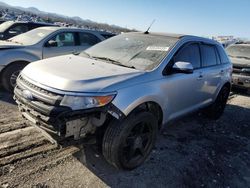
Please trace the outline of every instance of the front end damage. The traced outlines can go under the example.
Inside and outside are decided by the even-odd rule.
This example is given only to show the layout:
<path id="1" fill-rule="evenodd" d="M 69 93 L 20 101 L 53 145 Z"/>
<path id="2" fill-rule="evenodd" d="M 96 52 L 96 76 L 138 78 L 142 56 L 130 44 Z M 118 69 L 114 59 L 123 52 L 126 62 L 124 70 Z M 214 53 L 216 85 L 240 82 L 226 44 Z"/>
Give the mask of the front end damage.
<path id="1" fill-rule="evenodd" d="M 20 75 L 17 81 L 17 85 L 14 91 L 14 99 L 18 105 L 19 110 L 22 114 L 25 119 L 29 121 L 33 125 L 38 127 L 45 131 L 54 137 L 61 139 L 72 137 L 74 140 L 78 140 L 94 134 L 98 128 L 104 125 L 109 116 L 111 116 L 117 119 L 122 119 L 124 116 L 122 112 L 111 103 L 107 105 L 101 107 L 82 110 L 73 110 L 70 108 L 65 106 L 61 106 L 60 103 L 63 99 L 63 95 L 51 92 L 35 85 Z"/>

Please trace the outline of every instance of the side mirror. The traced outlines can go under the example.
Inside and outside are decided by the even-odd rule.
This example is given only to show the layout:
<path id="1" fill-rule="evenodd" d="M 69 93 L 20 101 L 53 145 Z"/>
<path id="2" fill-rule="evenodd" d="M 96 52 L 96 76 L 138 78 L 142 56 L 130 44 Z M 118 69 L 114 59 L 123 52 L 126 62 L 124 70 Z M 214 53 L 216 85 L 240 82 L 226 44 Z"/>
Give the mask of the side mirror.
<path id="1" fill-rule="evenodd" d="M 177 62 L 174 64 L 172 69 L 174 73 L 182 73 L 189 74 L 193 73 L 193 67 L 191 63 L 187 62 L 184 62 L 181 61 Z"/>
<path id="2" fill-rule="evenodd" d="M 49 40 L 46 44 L 46 47 L 57 47 L 57 42 L 53 40 Z"/>

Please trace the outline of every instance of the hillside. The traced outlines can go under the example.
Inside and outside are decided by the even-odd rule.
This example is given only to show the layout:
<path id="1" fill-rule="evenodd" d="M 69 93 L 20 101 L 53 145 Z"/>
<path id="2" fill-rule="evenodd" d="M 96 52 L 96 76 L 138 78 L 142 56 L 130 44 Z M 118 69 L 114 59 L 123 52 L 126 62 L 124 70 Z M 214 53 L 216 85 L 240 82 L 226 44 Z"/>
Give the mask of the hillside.
<path id="1" fill-rule="evenodd" d="M 2 19 L 9 20 L 14 20 L 21 17 L 25 17 L 27 21 L 27 17 L 29 17 L 40 18 L 37 20 L 41 20 L 46 22 L 55 23 L 62 23 L 68 26 L 73 26 L 86 28 L 91 29 L 102 30 L 109 31 L 114 33 L 118 33 L 131 31 L 129 29 L 114 25 L 110 25 L 105 23 L 99 23 L 91 20 L 85 19 L 83 19 L 77 16 L 71 17 L 55 13 L 53 13 L 42 11 L 36 8 L 37 7 L 32 7 L 26 8 L 18 6 L 12 6 L 6 3 L 2 2 L 0 2 L 0 14 L 1 12 Z"/>

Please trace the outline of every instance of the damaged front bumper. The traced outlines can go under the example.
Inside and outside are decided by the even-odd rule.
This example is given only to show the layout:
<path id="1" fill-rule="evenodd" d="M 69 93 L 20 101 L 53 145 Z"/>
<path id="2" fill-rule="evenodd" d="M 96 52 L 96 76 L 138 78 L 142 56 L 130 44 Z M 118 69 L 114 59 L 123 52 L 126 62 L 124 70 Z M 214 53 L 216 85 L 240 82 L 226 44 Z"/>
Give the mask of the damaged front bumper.
<path id="1" fill-rule="evenodd" d="M 72 137 L 76 140 L 87 136 L 95 133 L 96 129 L 104 124 L 107 118 L 108 113 L 117 119 L 121 119 L 124 118 L 124 114 L 117 108 L 111 103 L 107 105 L 102 107 L 82 110 L 72 110 L 70 107 L 60 106 L 60 102 L 64 96 L 62 95 L 50 92 L 36 86 L 29 82 L 18 79 L 17 81 L 17 85 L 14 91 L 14 99 L 18 105 L 19 111 L 22 113 L 23 117 L 33 124 L 41 128 L 50 134 L 57 136 L 61 139 L 62 138 Z M 30 97 L 29 94 L 33 94 Z"/>
<path id="2" fill-rule="evenodd" d="M 114 109 L 119 110 L 111 105 L 104 108 L 87 110 L 81 111 L 76 111 L 68 110 L 62 111 L 55 116 L 47 116 L 38 111 L 34 110 L 31 105 L 29 105 L 30 101 L 23 101 L 16 95 L 13 97 L 18 105 L 19 110 L 22 114 L 24 118 L 28 120 L 31 124 L 35 125 L 41 128 L 50 134 L 63 138 L 72 137 L 76 140 L 87 136 L 95 133 L 97 127 L 101 127 L 105 122 L 107 118 L 107 114 L 115 115 L 114 117 L 119 119 L 124 118 L 117 115 L 122 113 L 118 112 L 115 112 Z"/>
<path id="3" fill-rule="evenodd" d="M 232 77 L 233 86 L 239 87 L 241 88 L 250 89 L 250 76 L 237 74 L 233 74 Z"/>

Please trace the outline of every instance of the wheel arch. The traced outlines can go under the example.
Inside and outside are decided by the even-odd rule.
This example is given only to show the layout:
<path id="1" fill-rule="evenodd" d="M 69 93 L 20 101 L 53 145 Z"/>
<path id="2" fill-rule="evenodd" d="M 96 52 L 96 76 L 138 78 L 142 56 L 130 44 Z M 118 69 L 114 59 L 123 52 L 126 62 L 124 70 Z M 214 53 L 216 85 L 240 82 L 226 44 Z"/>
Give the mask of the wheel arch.
<path id="1" fill-rule="evenodd" d="M 10 63 L 9 63 L 4 67 L 0 73 L 0 77 L 2 81 L 2 76 L 5 71 L 11 66 L 15 65 L 16 64 L 20 64 L 20 63 L 25 65 L 25 66 L 29 64 L 30 62 L 26 60 L 16 60 L 18 61 L 14 61 Z"/>
<path id="2" fill-rule="evenodd" d="M 162 127 L 163 119 L 163 112 L 162 108 L 158 102 L 150 100 L 148 101 L 144 101 L 140 103 L 139 103 L 132 108 L 128 111 L 126 112 L 127 114 L 128 115 L 132 113 L 138 113 L 142 111 L 147 111 L 151 113 L 156 116 L 156 117 L 158 121 L 158 128 L 160 128 Z"/>
<path id="3" fill-rule="evenodd" d="M 219 87 L 216 93 L 214 100 L 216 99 L 219 93 L 223 87 L 227 87 L 230 91 L 231 89 L 232 84 L 228 81 L 227 81 L 220 86 L 222 87 Z"/>

